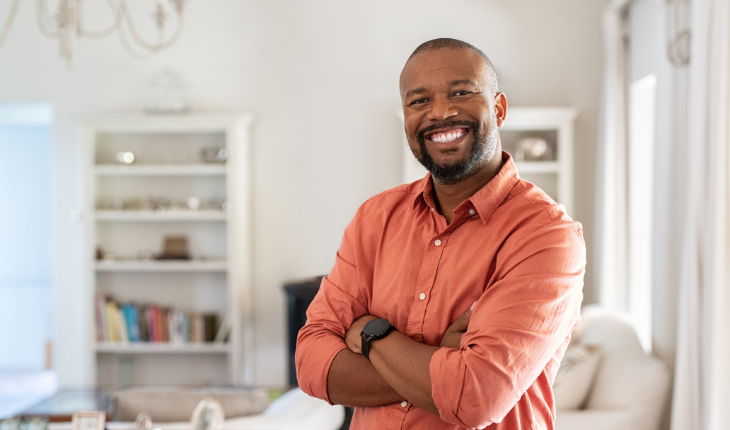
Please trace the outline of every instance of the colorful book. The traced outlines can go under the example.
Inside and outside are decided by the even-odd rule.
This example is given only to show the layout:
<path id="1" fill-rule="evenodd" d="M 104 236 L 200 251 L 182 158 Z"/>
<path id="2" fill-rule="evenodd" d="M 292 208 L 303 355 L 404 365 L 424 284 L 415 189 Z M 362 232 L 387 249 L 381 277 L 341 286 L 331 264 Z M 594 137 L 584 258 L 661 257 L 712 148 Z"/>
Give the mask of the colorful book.
<path id="1" fill-rule="evenodd" d="M 149 335 L 149 342 L 159 342 L 156 325 L 157 325 L 156 311 L 154 306 L 149 306 L 147 309 L 147 315 Z"/>
<path id="2" fill-rule="evenodd" d="M 145 305 L 133 303 L 118 303 L 111 297 L 105 297 L 100 295 L 95 298 L 94 305 L 96 338 L 98 342 L 166 342 L 178 344 L 187 343 L 220 342 L 225 335 L 221 335 L 222 331 L 226 329 L 226 322 L 219 324 L 218 315 L 213 313 L 191 313 L 175 308 L 165 308 L 154 305 Z"/>
<path id="3" fill-rule="evenodd" d="M 108 322 L 107 333 L 107 341 L 112 342 L 117 342 L 119 341 L 117 328 L 116 327 L 117 320 L 115 310 L 115 305 L 112 301 L 108 300 L 105 304 L 106 318 Z"/>
<path id="4" fill-rule="evenodd" d="M 168 310 L 167 308 L 160 308 L 161 321 L 162 341 L 165 342 L 169 342 L 170 340 L 169 333 Z"/>
<path id="5" fill-rule="evenodd" d="M 126 303 L 122 305 L 122 309 L 123 315 L 125 319 L 128 336 L 130 342 L 140 342 L 139 333 L 139 329 L 136 316 L 135 318 L 135 306 L 130 303 Z"/>
<path id="6" fill-rule="evenodd" d="M 107 334 L 108 332 L 106 326 L 108 324 L 105 317 L 106 313 L 105 304 L 105 299 L 101 296 L 97 296 L 95 300 L 96 334 L 97 342 L 102 342 L 106 341 Z"/>
<path id="7" fill-rule="evenodd" d="M 117 319 L 116 324 L 119 330 L 120 339 L 119 341 L 124 343 L 129 342 L 129 339 L 127 331 L 126 321 L 122 312 L 118 306 L 114 306 L 115 315 Z"/>

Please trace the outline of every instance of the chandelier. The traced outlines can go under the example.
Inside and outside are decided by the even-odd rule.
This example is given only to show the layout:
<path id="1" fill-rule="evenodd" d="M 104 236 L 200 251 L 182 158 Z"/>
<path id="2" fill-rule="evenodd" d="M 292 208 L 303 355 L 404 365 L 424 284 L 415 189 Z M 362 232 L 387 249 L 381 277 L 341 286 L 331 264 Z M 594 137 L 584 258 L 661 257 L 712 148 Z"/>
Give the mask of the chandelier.
<path id="1" fill-rule="evenodd" d="M 157 33 L 156 41 L 149 41 L 141 36 L 133 20 L 126 0 L 106 0 L 112 13 L 112 23 L 104 30 L 89 30 L 84 23 L 84 0 L 58 0 L 54 13 L 49 12 L 48 0 L 36 0 L 36 20 L 41 33 L 50 38 L 59 40 L 61 57 L 70 64 L 73 57 L 73 44 L 75 38 L 104 38 L 116 32 L 126 52 L 134 58 L 143 59 L 151 57 L 156 53 L 173 45 L 181 36 L 183 25 L 183 0 L 157 0 L 152 16 Z M 0 48 L 2 46 L 9 33 L 16 16 L 21 0 L 13 0 L 4 24 L 0 29 Z M 168 23 L 173 15 L 175 27 L 170 36 L 166 37 Z"/>

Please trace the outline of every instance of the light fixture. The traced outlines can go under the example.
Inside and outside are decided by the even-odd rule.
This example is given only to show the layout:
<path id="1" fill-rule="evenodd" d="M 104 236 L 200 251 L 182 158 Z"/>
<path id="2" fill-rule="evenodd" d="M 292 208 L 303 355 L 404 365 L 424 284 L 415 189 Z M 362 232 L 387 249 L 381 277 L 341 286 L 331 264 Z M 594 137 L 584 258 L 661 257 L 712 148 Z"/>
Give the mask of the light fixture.
<path id="1" fill-rule="evenodd" d="M 671 64 L 678 68 L 684 67 L 689 64 L 691 57 L 691 20 L 690 15 L 691 5 L 689 0 L 666 0 L 665 21 L 665 28 L 667 40 L 667 52 L 668 58 Z"/>
<path id="2" fill-rule="evenodd" d="M 157 30 L 157 39 L 153 42 L 146 41 L 139 33 L 131 15 L 127 0 L 106 0 L 112 12 L 112 22 L 109 27 L 101 31 L 89 30 L 84 24 L 84 0 L 57 0 L 57 9 L 54 14 L 49 13 L 48 0 L 37 0 L 36 14 L 38 26 L 42 34 L 50 38 L 60 40 L 60 56 L 70 63 L 73 57 L 73 44 L 75 38 L 102 38 L 117 33 L 124 48 L 132 57 L 140 59 L 148 58 L 156 53 L 173 45 L 181 36 L 183 25 L 183 0 L 157 0 L 152 17 Z M 18 11 L 20 0 L 13 0 L 5 23 L 0 32 L 0 48 L 7 37 Z M 170 37 L 166 38 L 166 27 L 171 15 L 175 15 L 175 28 Z"/>

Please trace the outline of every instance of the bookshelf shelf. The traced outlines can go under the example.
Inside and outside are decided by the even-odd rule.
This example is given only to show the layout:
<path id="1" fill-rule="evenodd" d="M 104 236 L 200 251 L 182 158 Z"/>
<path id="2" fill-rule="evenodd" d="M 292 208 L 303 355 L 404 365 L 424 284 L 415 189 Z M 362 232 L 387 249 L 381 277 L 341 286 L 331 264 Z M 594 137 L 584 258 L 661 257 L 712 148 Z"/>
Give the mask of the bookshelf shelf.
<path id="1" fill-rule="evenodd" d="M 95 213 L 96 220 L 101 221 L 225 221 L 227 217 L 227 213 L 223 211 L 211 210 L 183 211 L 161 211 L 129 210 L 125 211 L 105 210 L 97 210 Z"/>
<path id="2" fill-rule="evenodd" d="M 518 153 L 517 146 L 520 139 L 538 137 L 544 139 L 552 149 L 552 159 L 537 161 L 517 161 L 516 166 L 519 173 L 522 178 L 537 185 L 557 202 L 563 204 L 570 212 L 573 207 L 573 190 L 574 186 L 573 173 L 574 121 L 578 114 L 576 109 L 568 107 L 514 107 L 509 109 L 506 122 L 500 130 L 503 149 L 514 155 Z"/>
<path id="3" fill-rule="evenodd" d="M 95 166 L 95 174 L 98 176 L 218 176 L 226 174 L 226 165 L 197 164 L 160 164 L 138 165 L 127 165 L 99 164 Z"/>
<path id="4" fill-rule="evenodd" d="M 125 261 L 100 261 L 96 262 L 96 271 L 99 272 L 225 272 L 227 269 L 227 260 L 203 260 L 175 261 Z"/>
<path id="5" fill-rule="evenodd" d="M 252 309 L 250 156 L 252 116 L 244 113 L 206 115 L 97 117 L 81 121 L 80 132 L 84 147 L 84 201 L 83 212 L 86 292 L 84 299 L 90 308 L 82 317 L 89 332 L 83 347 L 91 360 L 84 377 L 88 384 L 110 389 L 131 385 L 253 385 L 253 349 L 250 325 Z M 206 209 L 190 210 L 114 210 L 107 202 L 167 198 L 171 202 L 188 202 L 193 198 L 199 199 Z M 170 243 L 182 243 L 183 253 L 168 252 L 172 255 L 188 254 L 192 260 L 135 260 L 131 257 L 143 253 L 157 255 L 166 253 Z M 228 154 L 225 164 L 205 164 L 200 155 L 225 148 Z M 127 151 L 135 153 L 135 163 L 130 165 L 115 164 L 118 154 Z M 226 343 L 212 343 L 214 333 L 227 333 Z M 107 261 L 95 259 L 99 252 L 111 259 L 113 255 L 130 257 Z M 140 339 L 152 339 L 156 342 L 133 342 Z"/>
<path id="6" fill-rule="evenodd" d="M 191 343 L 181 344 L 140 342 L 138 343 L 105 342 L 96 344 L 96 353 L 121 354 L 228 354 L 231 350 L 230 345 L 221 343 L 199 343 L 195 344 Z"/>

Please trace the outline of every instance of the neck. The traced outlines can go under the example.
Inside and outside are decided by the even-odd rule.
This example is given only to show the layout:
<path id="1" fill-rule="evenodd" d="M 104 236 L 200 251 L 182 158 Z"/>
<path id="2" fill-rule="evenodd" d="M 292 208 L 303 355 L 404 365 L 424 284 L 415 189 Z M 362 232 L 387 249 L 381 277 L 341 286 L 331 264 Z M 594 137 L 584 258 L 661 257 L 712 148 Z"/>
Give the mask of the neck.
<path id="1" fill-rule="evenodd" d="M 453 212 L 459 204 L 473 195 L 482 188 L 497 175 L 503 164 L 502 155 L 501 151 L 497 151 L 494 157 L 483 165 L 477 173 L 469 177 L 458 183 L 452 184 L 443 184 L 434 179 L 433 180 L 434 193 L 436 198 L 436 205 L 442 215 L 446 218 L 447 224 L 451 223 L 454 217 Z"/>

